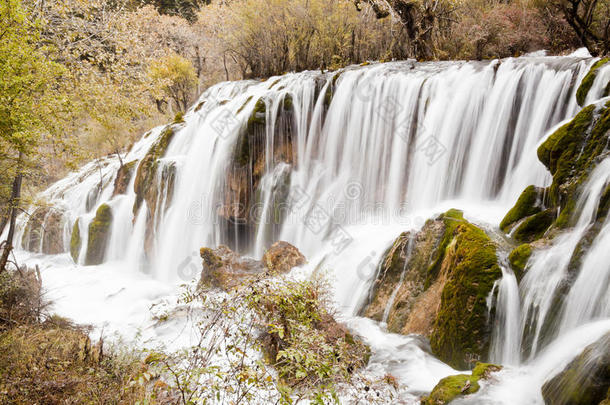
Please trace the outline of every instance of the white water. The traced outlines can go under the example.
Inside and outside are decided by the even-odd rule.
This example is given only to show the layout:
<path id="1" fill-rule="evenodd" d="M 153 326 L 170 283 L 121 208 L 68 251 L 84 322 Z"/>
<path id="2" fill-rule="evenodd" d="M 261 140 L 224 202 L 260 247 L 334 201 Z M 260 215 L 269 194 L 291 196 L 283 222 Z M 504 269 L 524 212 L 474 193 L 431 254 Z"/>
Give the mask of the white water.
<path id="1" fill-rule="evenodd" d="M 223 83 L 211 88 L 201 97 L 202 109 L 188 111 L 158 169 L 176 165 L 176 179 L 170 205 L 165 194 L 158 196 L 152 253 L 145 254 L 146 206 L 144 202 L 134 221 L 132 208 L 135 197 L 132 179 L 128 194 L 110 199 L 119 160 L 112 156 L 101 161 L 102 193 L 87 210 L 87 195 L 100 184 L 100 172 L 95 162 L 55 184 L 41 196 L 68 212 L 67 230 L 78 217 L 83 244 L 79 260 L 83 264 L 88 226 L 99 204 L 109 201 L 114 217 L 111 242 L 106 253 L 107 263 L 93 267 L 74 266 L 66 255 L 60 255 L 43 268 L 43 277 L 62 314 L 99 326 L 111 319 L 110 328 L 133 336 L 140 327 L 162 340 L 168 335 L 158 334 L 145 308 L 175 293 L 177 284 L 199 276 L 198 248 L 232 242 L 241 252 L 259 256 L 274 240 L 283 239 L 297 246 L 309 259 L 307 271 L 319 267 L 331 271 L 337 305 L 350 325 L 363 334 L 374 350 L 370 368 L 394 373 L 407 388 L 407 397 L 430 390 L 441 377 L 456 372 L 420 349 L 416 339 L 388 334 L 370 321 L 354 317 L 367 295 L 377 265 L 385 250 L 402 231 L 420 228 L 424 220 L 450 207 L 465 209 L 467 217 L 495 226 L 525 187 L 531 184 L 546 186 L 551 178 L 536 156 L 536 147 L 552 128 L 578 112 L 574 94 L 577 84 L 594 60 L 574 57 L 530 57 L 489 62 L 391 63 L 345 69 L 337 81 L 331 104 L 325 110 L 324 95 L 335 75 L 306 72 L 258 81 Z M 515 276 L 507 267 L 497 285 L 499 316 L 491 356 L 509 366 L 519 375 L 531 375 L 535 363 L 545 361 L 536 344 L 556 286 L 562 281 L 570 253 L 590 221 L 590 215 L 572 232 L 558 238 L 554 246 L 533 256 L 519 298 Z M 257 208 L 261 220 L 248 241 L 237 240 L 238 227 L 229 226 L 216 215 L 226 186 L 224 177 L 239 135 L 259 97 L 266 102 L 265 172 L 258 191 Z M 608 318 L 608 301 L 582 303 L 577 293 L 565 302 L 565 334 L 544 349 L 565 352 L 566 345 L 574 345 L 574 327 L 597 318 Z M 296 164 L 292 165 L 273 159 L 274 134 L 282 119 L 281 105 L 286 93 L 292 96 L 294 111 L 291 126 Z M 591 291 L 584 275 L 603 262 L 610 231 L 607 223 L 585 260 L 580 274 L 584 280 L 573 287 Z M 269 223 L 281 181 L 289 175 L 290 198 L 286 216 L 280 224 Z M 520 333 L 527 325 L 535 328 L 531 362 L 523 366 L 519 355 Z M 164 128 L 157 128 L 137 143 L 123 160 L 127 162 L 142 158 Z M 538 315 L 534 323 L 524 319 L 533 307 Z M 605 323 L 598 323 L 595 330 L 610 329 Z M 24 254 L 30 262 L 44 260 Z M 585 213 L 595 209 L 585 201 Z M 609 296 L 602 287 L 595 294 Z M 179 267 L 191 259 L 193 266 Z M 542 383 L 534 379 L 527 387 Z M 91 305 L 77 304 L 84 299 Z"/>

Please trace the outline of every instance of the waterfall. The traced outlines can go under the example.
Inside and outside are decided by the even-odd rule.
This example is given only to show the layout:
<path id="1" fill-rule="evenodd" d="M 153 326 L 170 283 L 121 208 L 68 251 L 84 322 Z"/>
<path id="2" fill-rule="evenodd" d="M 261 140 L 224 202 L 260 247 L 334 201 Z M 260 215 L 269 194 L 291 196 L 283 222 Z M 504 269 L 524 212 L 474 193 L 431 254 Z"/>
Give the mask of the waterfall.
<path id="1" fill-rule="evenodd" d="M 530 56 L 483 62 L 395 62 L 348 67 L 334 72 L 300 72 L 267 79 L 220 83 L 208 89 L 185 115 L 185 122 L 152 129 L 122 157 L 122 162 L 137 162 L 124 194 L 115 195 L 114 182 L 122 165 L 114 155 L 90 163 L 50 187 L 40 196 L 66 213 L 66 235 L 78 220 L 81 242 L 78 264 L 85 264 L 89 226 L 102 203 L 111 208 L 113 220 L 104 259 L 132 273 L 143 273 L 166 284 L 185 282 L 199 275 L 183 269 L 192 260 L 198 262 L 199 247 L 226 244 L 243 254 L 259 257 L 275 240 L 284 240 L 298 247 L 308 259 L 310 268 L 327 268 L 332 274 L 335 300 L 342 316 L 353 317 L 367 296 L 379 262 L 387 248 L 401 232 L 420 229 L 424 220 L 448 208 L 462 208 L 468 216 L 497 224 L 527 185 L 547 186 L 552 178 L 536 156 L 536 148 L 555 128 L 578 113 L 575 94 L 577 85 L 595 60 L 590 58 Z M 593 321 L 610 316 L 608 250 L 610 221 L 606 222 L 593 242 L 560 310 L 553 303 L 566 278 L 571 255 L 594 217 L 601 192 L 610 179 L 610 160 L 596 167 L 579 200 L 581 214 L 574 229 L 556 238 L 551 246 L 535 252 L 519 285 L 504 256 L 500 258 L 502 273 L 490 298 L 496 310 L 491 352 L 492 360 L 516 367 L 521 372 L 534 361 L 543 362 L 552 347 L 565 347 L 552 339 L 572 336 L 575 330 L 592 330 L 599 335 L 607 323 Z M 168 146 L 153 164 L 150 197 L 135 193 L 136 178 L 150 151 L 163 142 L 168 130 L 173 134 Z M 23 241 L 28 217 L 20 215 L 17 242 Z M 435 365 L 435 378 L 456 371 Z M 603 90 L 596 78 L 590 96 L 598 98 Z M 70 237 L 63 240 L 65 252 L 70 251 Z M 412 338 L 400 340 L 402 345 L 414 344 Z M 431 389 L 432 377 L 420 389 Z M 422 363 L 423 350 L 414 350 Z M 560 367 L 554 362 L 546 371 Z M 610 74 L 605 68 L 598 76 Z M 530 357 L 519 355 L 525 349 Z"/>
<path id="2" fill-rule="evenodd" d="M 509 265 L 506 256 L 500 257 L 500 264 L 502 272 L 502 278 L 497 281 L 491 293 L 492 297 L 497 290 L 497 296 L 495 304 L 496 310 L 496 324 L 493 329 L 491 353 L 490 354 L 491 361 L 498 364 L 517 365 L 520 363 L 520 340 L 521 336 L 520 323 L 520 312 L 521 314 L 519 295 L 519 289 L 516 277 Z M 491 302 L 487 307 L 492 308 Z"/>

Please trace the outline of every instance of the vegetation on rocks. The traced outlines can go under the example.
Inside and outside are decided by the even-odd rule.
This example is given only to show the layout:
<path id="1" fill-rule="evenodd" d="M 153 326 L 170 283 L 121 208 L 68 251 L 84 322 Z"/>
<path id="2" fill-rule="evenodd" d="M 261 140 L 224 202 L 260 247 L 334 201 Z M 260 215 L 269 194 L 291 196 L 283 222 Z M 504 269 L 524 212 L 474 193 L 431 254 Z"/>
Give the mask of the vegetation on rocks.
<path id="1" fill-rule="evenodd" d="M 80 219 L 77 219 L 74 224 L 72 230 L 70 242 L 70 254 L 76 264 L 78 261 L 82 245 L 82 240 L 80 234 L 80 228 L 79 223 Z"/>
<path id="2" fill-rule="evenodd" d="M 597 75 L 599 69 L 607 63 L 610 62 L 610 59 L 604 58 L 595 63 L 588 72 L 583 79 L 577 91 L 576 95 L 579 106 L 584 106 L 585 101 L 588 94 L 594 82 Z"/>
<path id="3" fill-rule="evenodd" d="M 544 197 L 544 190 L 531 185 L 524 190 L 519 197 L 516 203 L 509 211 L 502 220 L 500 224 L 500 229 L 506 231 L 511 228 L 509 227 L 518 221 L 528 216 L 536 214 L 542 210 Z"/>
<path id="4" fill-rule="evenodd" d="M 103 262 L 110 234 L 113 217 L 112 216 L 112 209 L 106 204 L 102 204 L 97 210 L 94 218 L 89 225 L 88 232 L 87 250 L 86 251 L 85 265 L 95 265 L 100 264 Z"/>
<path id="5" fill-rule="evenodd" d="M 228 248 L 222 245 L 214 249 L 204 247 L 200 249 L 200 255 L 203 260 L 203 268 L 200 281 L 201 285 L 207 285 L 228 291 L 239 288 L 244 288 L 262 276 L 275 276 L 289 272 L 293 268 L 301 265 L 306 262 L 305 258 L 296 247 L 286 242 L 280 241 L 273 244 L 265 253 L 261 261 L 239 255 Z"/>
<path id="6" fill-rule="evenodd" d="M 549 380 L 542 386 L 542 394 L 547 405 L 573 405 L 600 404 L 607 399 L 607 395 L 610 390 L 610 334 L 606 334 L 601 339 L 589 346 L 564 368 L 560 373 Z"/>
<path id="7" fill-rule="evenodd" d="M 539 212 L 526 218 L 521 222 L 517 226 L 511 234 L 514 239 L 519 242 L 532 242 L 542 237 L 550 226 L 551 226 L 556 218 L 556 211 L 553 209 L 548 209 L 541 212 Z"/>
<path id="8" fill-rule="evenodd" d="M 501 370 L 502 367 L 497 365 L 484 363 L 477 363 L 472 371 L 471 375 L 462 374 L 449 376 L 444 378 L 437 384 L 429 395 L 422 398 L 421 405 L 441 405 L 448 404 L 455 399 L 461 397 L 477 392 L 480 389 L 479 380 L 486 380 L 490 378 L 491 373 Z"/>
<path id="9" fill-rule="evenodd" d="M 442 292 L 440 307 L 430 339 L 432 350 L 439 358 L 456 368 L 468 368 L 476 361 L 487 355 L 490 342 L 490 326 L 488 322 L 488 313 L 487 300 L 495 281 L 501 277 L 501 273 L 496 254 L 496 246 L 482 230 L 464 220 L 452 219 L 457 223 L 451 241 L 445 250 L 439 277 L 446 279 Z"/>
<path id="10" fill-rule="evenodd" d="M 384 257 L 375 282 L 371 300 L 361 312 L 365 315 L 379 320 L 390 304 L 387 323 L 389 330 L 402 333 L 418 333 L 429 336 L 433 353 L 444 361 L 456 368 L 467 368 L 486 355 L 489 347 L 490 327 L 487 317 L 488 311 L 486 300 L 492 289 L 494 283 L 501 275 L 496 255 L 496 246 L 482 230 L 465 220 L 459 210 L 450 210 L 436 219 L 428 221 L 416 235 L 404 234 L 399 237 Z M 394 302 L 388 302 L 395 289 Z"/>
<path id="11" fill-rule="evenodd" d="M 509 262 L 518 280 L 522 278 L 525 268 L 530 257 L 532 253 L 532 249 L 529 244 L 525 243 L 525 244 L 520 245 L 511 251 L 508 257 Z"/>

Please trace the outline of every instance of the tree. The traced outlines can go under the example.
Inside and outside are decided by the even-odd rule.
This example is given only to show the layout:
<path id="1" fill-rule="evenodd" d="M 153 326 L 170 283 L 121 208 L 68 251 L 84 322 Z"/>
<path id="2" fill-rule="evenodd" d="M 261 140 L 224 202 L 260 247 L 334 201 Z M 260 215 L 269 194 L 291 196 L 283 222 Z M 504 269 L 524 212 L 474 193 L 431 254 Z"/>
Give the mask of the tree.
<path id="1" fill-rule="evenodd" d="M 610 0 L 551 0 L 551 6 L 560 11 L 574 31 L 581 42 L 590 52 L 594 56 L 605 55 L 610 54 Z"/>
<path id="2" fill-rule="evenodd" d="M 167 100 L 167 98 L 173 99 L 176 103 L 179 109 L 186 111 L 191 100 L 197 81 L 197 76 L 194 67 L 190 61 L 174 52 L 170 52 L 165 56 L 159 59 L 152 61 L 149 68 L 149 76 L 154 84 L 154 88 L 157 90 L 155 98 L 158 100 Z"/>
<path id="3" fill-rule="evenodd" d="M 8 232 L 6 240 L 2 241 L 2 252 L 0 256 L 0 273 L 5 269 L 13 244 L 16 217 L 21 203 L 21 188 L 26 171 L 36 157 L 40 146 L 45 137 L 45 123 L 49 120 L 50 109 L 55 109 L 62 98 L 59 94 L 50 95 L 62 70 L 59 65 L 49 60 L 44 48 L 39 46 L 40 27 L 38 23 L 30 19 L 20 0 L 1 0 L 0 5 L 0 139 L 3 163 L 14 166 L 12 186 L 6 210 L 8 218 L 2 221 L 8 223 Z"/>

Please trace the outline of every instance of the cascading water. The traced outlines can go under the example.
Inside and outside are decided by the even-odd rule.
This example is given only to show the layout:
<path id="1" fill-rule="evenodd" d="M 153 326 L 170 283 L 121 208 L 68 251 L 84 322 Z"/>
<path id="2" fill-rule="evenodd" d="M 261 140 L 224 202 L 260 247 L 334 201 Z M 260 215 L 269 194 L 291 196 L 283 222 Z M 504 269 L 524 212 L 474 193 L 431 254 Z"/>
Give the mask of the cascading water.
<path id="1" fill-rule="evenodd" d="M 172 125 L 172 141 L 152 167 L 154 195 L 143 197 L 135 192 L 136 172 L 148 169 L 143 166 L 151 149 L 162 141 L 166 128 L 157 128 L 145 136 L 122 158 L 124 162 L 139 161 L 125 193 L 115 196 L 113 183 L 121 163 L 113 156 L 91 163 L 52 186 L 41 197 L 66 212 L 64 250 L 70 250 L 69 232 L 78 219 L 81 241 L 78 263 L 84 265 L 87 252 L 87 231 L 98 207 L 106 202 L 112 211 L 113 222 L 105 259 L 124 271 L 140 275 L 139 269 L 167 285 L 198 276 L 198 271 L 186 272 L 178 265 L 196 259 L 199 247 L 228 244 L 245 254 L 259 257 L 274 240 L 285 240 L 297 246 L 309 259 L 309 268 L 322 267 L 333 270 L 336 304 L 355 329 L 363 333 L 377 351 L 373 358 L 386 366 L 398 344 L 404 356 L 394 362 L 397 370 L 403 370 L 405 383 L 417 385 L 417 390 L 428 392 L 439 378 L 456 371 L 435 362 L 430 375 L 414 384 L 416 373 L 409 362 L 427 367 L 433 361 L 408 338 L 392 336 L 354 316 L 368 293 L 377 265 L 385 250 L 400 232 L 420 228 L 424 219 L 449 207 L 463 208 L 469 217 L 496 224 L 524 188 L 531 184 L 546 186 L 551 177 L 536 157 L 536 147 L 551 130 L 579 111 L 575 99 L 576 86 L 594 60 L 589 58 L 533 56 L 489 62 L 440 62 L 436 63 L 394 62 L 325 73 L 311 72 L 295 73 L 260 81 L 221 83 L 204 92 L 199 103 L 185 115 L 185 122 Z M 535 253 L 518 294 L 515 276 L 507 265 L 495 288 L 499 327 L 494 332 L 491 359 L 518 367 L 522 335 L 526 329 L 533 330 L 531 358 L 539 361 L 539 335 L 568 261 L 594 210 L 593 201 L 608 174 L 607 161 L 597 170 L 583 197 L 583 215 L 575 230 L 559 237 L 551 248 Z M 560 339 L 587 321 L 609 317 L 608 272 L 597 275 L 595 287 L 588 281 L 600 263 L 606 263 L 610 224 L 605 224 L 583 261 L 582 268 L 563 308 Z M 597 80 L 588 96 L 595 100 L 604 92 Z M 22 216 L 17 241 L 23 241 L 27 219 Z M 254 168 L 243 169 L 242 158 Z"/>

